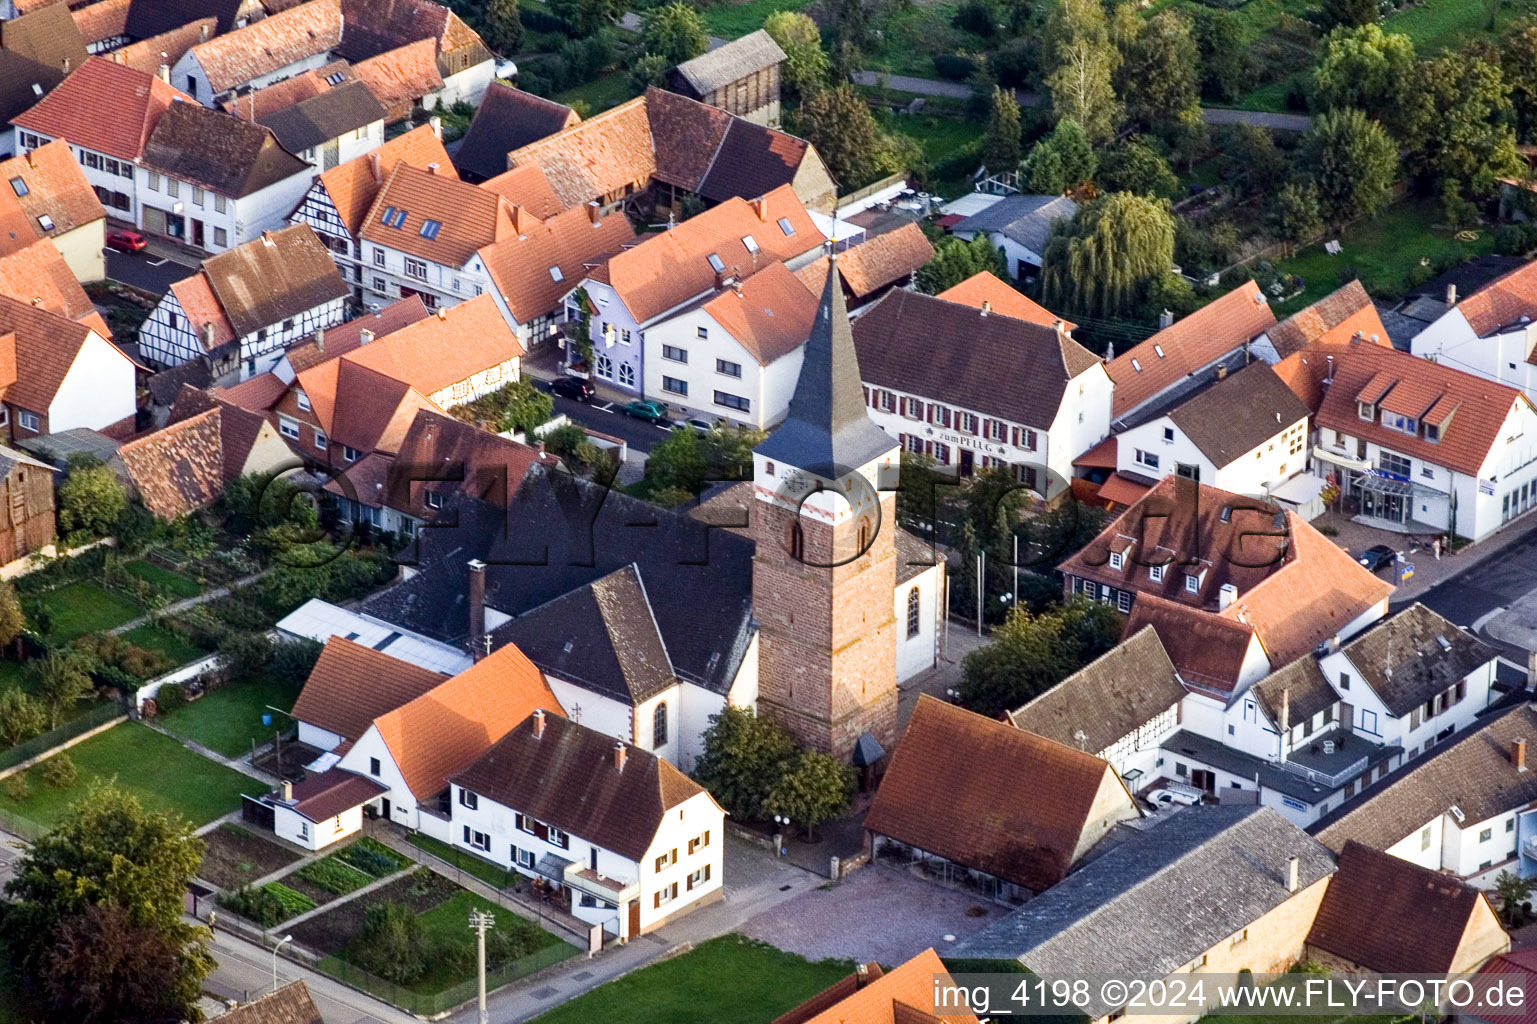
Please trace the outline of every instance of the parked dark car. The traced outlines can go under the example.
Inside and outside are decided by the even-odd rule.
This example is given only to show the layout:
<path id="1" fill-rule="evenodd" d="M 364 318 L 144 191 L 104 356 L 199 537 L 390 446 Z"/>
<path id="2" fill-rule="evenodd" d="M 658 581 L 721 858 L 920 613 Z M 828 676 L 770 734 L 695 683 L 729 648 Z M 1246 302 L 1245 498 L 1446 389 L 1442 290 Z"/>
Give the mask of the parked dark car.
<path id="1" fill-rule="evenodd" d="M 1371 572 L 1375 573 L 1383 567 L 1392 565 L 1397 557 L 1397 553 L 1395 549 L 1387 545 L 1377 545 L 1368 549 L 1359 559 L 1360 564 L 1365 567 Z"/>
<path id="2" fill-rule="evenodd" d="M 580 402 L 590 402 L 596 394 L 595 387 L 587 380 L 577 377 L 561 377 L 551 382 L 549 391 L 558 396 Z"/>

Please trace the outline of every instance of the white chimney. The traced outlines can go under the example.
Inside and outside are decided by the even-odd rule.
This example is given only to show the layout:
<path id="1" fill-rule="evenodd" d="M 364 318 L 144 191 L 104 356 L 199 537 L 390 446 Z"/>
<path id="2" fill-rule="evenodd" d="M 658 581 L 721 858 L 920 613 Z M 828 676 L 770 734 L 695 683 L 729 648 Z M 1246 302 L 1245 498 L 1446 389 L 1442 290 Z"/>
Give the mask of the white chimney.
<path id="1" fill-rule="evenodd" d="M 991 304 L 990 300 L 985 299 L 982 302 L 980 312 L 983 317 L 988 316 L 991 311 Z"/>
<path id="2" fill-rule="evenodd" d="M 373 341 L 375 336 L 374 332 L 368 329 L 364 329 L 359 332 L 359 346 L 365 346 Z"/>
<path id="3" fill-rule="evenodd" d="M 1455 307 L 1457 300 L 1457 286 L 1453 283 L 1449 283 L 1446 288 L 1445 299 L 1445 303 L 1448 308 Z"/>
<path id="4" fill-rule="evenodd" d="M 158 71 L 158 76 L 164 83 L 170 84 L 170 65 L 166 63 L 160 63 Z"/>
<path id="5" fill-rule="evenodd" d="M 1158 320 L 1159 329 L 1166 329 L 1172 326 L 1174 319 L 1172 311 L 1165 309 L 1160 314 Z"/>
<path id="6" fill-rule="evenodd" d="M 429 124 L 434 135 L 441 141 L 442 136 L 442 124 L 441 117 L 437 115 L 432 115 L 429 119 Z"/>
<path id="7" fill-rule="evenodd" d="M 1299 887 L 1299 858 L 1296 856 L 1290 856 L 1287 860 L 1287 877 L 1286 882 L 1288 892 L 1296 892 Z"/>
<path id="8" fill-rule="evenodd" d="M 292 782 L 288 780 L 283 780 L 280 785 L 280 790 L 281 800 L 285 803 L 293 803 L 293 791 Z"/>
<path id="9" fill-rule="evenodd" d="M 533 734 L 536 739 L 541 739 L 545 728 L 545 714 L 543 709 L 535 709 L 532 716 L 533 720 Z"/>
<path id="10" fill-rule="evenodd" d="M 323 327 L 316 330 L 314 336 L 314 341 L 317 351 L 323 353 L 324 351 L 324 342 L 325 330 Z"/>
<path id="11" fill-rule="evenodd" d="M 1224 583 L 1219 589 L 1219 611 L 1228 609 L 1236 600 L 1238 595 L 1238 589 L 1234 583 Z"/>

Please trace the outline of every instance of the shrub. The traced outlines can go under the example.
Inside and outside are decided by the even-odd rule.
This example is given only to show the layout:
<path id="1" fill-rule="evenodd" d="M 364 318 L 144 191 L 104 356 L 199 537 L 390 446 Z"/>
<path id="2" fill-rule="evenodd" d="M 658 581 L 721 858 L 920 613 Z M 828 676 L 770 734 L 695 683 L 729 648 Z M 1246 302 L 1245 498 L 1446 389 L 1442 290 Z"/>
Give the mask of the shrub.
<path id="1" fill-rule="evenodd" d="M 1506 224 L 1497 228 L 1494 234 L 1494 247 L 1496 252 L 1503 255 L 1521 255 L 1525 250 L 1525 234 L 1518 224 Z"/>
<path id="2" fill-rule="evenodd" d="M 434 951 L 420 919 L 403 905 L 387 902 L 371 906 L 366 913 L 364 924 L 348 948 L 348 959 L 367 971 L 397 984 L 408 985 L 421 978 Z"/>
<path id="3" fill-rule="evenodd" d="M 306 682 L 324 645 L 314 639 L 302 638 L 278 643 L 273 652 L 270 667 L 271 674 L 283 682 L 297 687 Z"/>
<path id="4" fill-rule="evenodd" d="M 25 774 L 17 774 L 8 778 L 5 782 L 5 792 L 9 799 L 17 803 L 23 803 L 31 797 L 31 788 Z"/>
<path id="5" fill-rule="evenodd" d="M 42 770 L 42 777 L 46 785 L 56 789 L 66 789 L 74 785 L 78 775 L 76 767 L 68 754 L 62 752 L 48 759 L 44 764 Z"/>
<path id="6" fill-rule="evenodd" d="M 511 917 L 507 924 L 499 921 L 496 927 L 487 933 L 487 965 L 498 965 L 519 959 L 538 950 L 544 944 L 539 930 L 516 917 Z"/>
<path id="7" fill-rule="evenodd" d="M 158 688 L 154 699 L 158 715 L 167 715 L 185 706 L 190 702 L 185 688 L 180 683 L 165 683 Z"/>
<path id="8" fill-rule="evenodd" d="M 344 895 L 369 884 L 373 880 L 372 876 L 337 858 L 333 855 L 310 863 L 297 872 L 297 876 L 313 883 L 325 890 L 338 895 Z"/>
<path id="9" fill-rule="evenodd" d="M 964 81 L 977 71 L 976 61 L 971 58 L 957 54 L 939 54 L 934 56 L 933 63 L 936 74 L 941 78 L 957 81 Z"/>
<path id="10" fill-rule="evenodd" d="M 220 667 L 233 678 L 246 678 L 263 670 L 274 656 L 274 643 L 272 637 L 265 632 L 232 632 L 219 644 L 218 653 Z"/>

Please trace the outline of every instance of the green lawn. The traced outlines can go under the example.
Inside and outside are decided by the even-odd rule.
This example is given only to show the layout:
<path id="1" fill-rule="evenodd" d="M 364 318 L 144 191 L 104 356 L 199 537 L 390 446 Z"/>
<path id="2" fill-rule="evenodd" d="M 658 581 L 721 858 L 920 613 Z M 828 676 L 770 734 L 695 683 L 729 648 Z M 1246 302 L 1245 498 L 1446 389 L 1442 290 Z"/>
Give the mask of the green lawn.
<path id="1" fill-rule="evenodd" d="M 534 950 L 563 944 L 560 938 L 540 928 L 535 924 L 468 891 L 461 891 L 446 902 L 423 914 L 420 919 L 430 940 L 435 944 L 445 942 L 463 946 L 473 950 L 476 942 L 474 934 L 466 925 L 471 910 L 490 911 L 495 917 L 495 928 L 499 930 L 513 930 L 515 934 L 531 936 Z M 436 992 L 465 980 L 465 975 L 448 970 L 438 961 L 411 989 L 424 993 Z M 572 954 L 576 952 L 575 947 L 569 947 Z"/>
<path id="2" fill-rule="evenodd" d="M 517 882 L 521 877 L 517 872 L 502 869 L 484 859 L 420 833 L 415 833 L 406 837 L 411 844 L 458 867 L 466 873 L 497 888 L 504 888 Z"/>
<path id="3" fill-rule="evenodd" d="M 51 636 L 58 640 L 70 640 L 89 633 L 107 630 L 142 615 L 142 609 L 128 598 L 109 592 L 91 581 L 81 580 L 41 595 L 36 600 L 36 605 L 48 613 Z"/>
<path id="4" fill-rule="evenodd" d="M 764 20 L 771 14 L 778 11 L 800 11 L 810 6 L 814 0 L 748 0 L 740 3 L 728 3 L 700 11 L 707 33 L 729 40 L 733 40 L 763 27 Z"/>
<path id="5" fill-rule="evenodd" d="M 1277 270 L 1302 276 L 1306 285 L 1303 295 L 1277 307 L 1276 315 L 1281 318 L 1335 290 L 1345 282 L 1342 278 L 1353 267 L 1365 287 L 1374 294 L 1398 295 L 1405 291 L 1409 272 L 1424 257 L 1435 263 L 1439 257 L 1454 256 L 1464 260 L 1493 251 L 1492 230 L 1481 227 L 1474 242 L 1458 242 L 1449 231 L 1432 226 L 1442 220 L 1439 204 L 1422 198 L 1401 201 L 1369 221 L 1358 221 L 1338 236 L 1344 251 L 1333 257 L 1324 252 L 1321 242 L 1307 247 L 1291 259 L 1276 262 Z"/>
<path id="6" fill-rule="evenodd" d="M 197 827 L 240 807 L 241 793 L 258 794 L 269 789 L 265 784 L 187 751 L 180 743 L 139 723 L 124 723 L 67 750 L 78 771 L 76 783 L 63 791 L 46 786 L 41 775 L 46 762 L 25 772 L 32 791 L 26 801 L 16 802 L 0 787 L 0 807 L 47 826 L 58 821 L 72 802 L 80 798 L 94 780 L 115 778 L 118 787 L 137 796 L 147 809 L 176 811 Z"/>
<path id="7" fill-rule="evenodd" d="M 236 756 L 251 749 L 253 739 L 258 744 L 269 742 L 274 734 L 288 728 L 290 724 L 289 716 L 271 711 L 270 706 L 290 709 L 297 695 L 290 686 L 271 679 L 259 678 L 254 680 L 220 687 L 164 717 L 161 722 L 167 729 L 227 756 Z M 273 720 L 270 728 L 262 725 L 262 714 L 272 714 Z"/>
<path id="8" fill-rule="evenodd" d="M 163 568 L 144 559 L 126 563 L 123 567 L 128 573 L 145 580 L 169 592 L 177 598 L 186 598 L 198 595 L 202 588 L 195 580 L 176 572 Z"/>
<path id="9" fill-rule="evenodd" d="M 143 625 L 123 633 L 123 639 L 133 645 L 162 653 L 173 660 L 177 666 L 183 665 L 205 656 L 208 652 L 165 629 L 155 626 Z"/>
<path id="10" fill-rule="evenodd" d="M 595 115 L 629 100 L 638 95 L 630 84 L 627 73 L 621 70 L 599 78 L 593 81 L 557 94 L 551 98 L 560 103 L 570 106 L 580 102 L 586 106 L 584 117 Z"/>
<path id="11" fill-rule="evenodd" d="M 847 975 L 853 969 L 849 962 L 828 960 L 815 963 L 733 933 L 704 943 L 688 953 L 631 973 L 555 1008 L 535 1019 L 542 1024 L 586 1024 L 593 1021 L 623 1021 L 630 1024 L 766 1024 Z"/>

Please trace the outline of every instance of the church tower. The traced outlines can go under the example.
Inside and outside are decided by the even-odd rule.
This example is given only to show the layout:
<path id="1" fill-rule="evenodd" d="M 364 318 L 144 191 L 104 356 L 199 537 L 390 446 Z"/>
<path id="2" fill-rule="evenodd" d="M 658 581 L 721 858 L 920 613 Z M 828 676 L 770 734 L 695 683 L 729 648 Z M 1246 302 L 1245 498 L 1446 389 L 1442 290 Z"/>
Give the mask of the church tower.
<path id="1" fill-rule="evenodd" d="M 847 760 L 862 735 L 869 732 L 887 751 L 894 748 L 897 721 L 896 638 L 893 596 L 896 581 L 895 496 L 899 445 L 867 416 L 861 379 L 837 264 L 833 258 L 786 420 L 754 453 L 754 504 L 751 518 L 756 547 L 753 582 L 754 615 L 759 625 L 759 712 L 780 721 L 805 745 Z"/>

